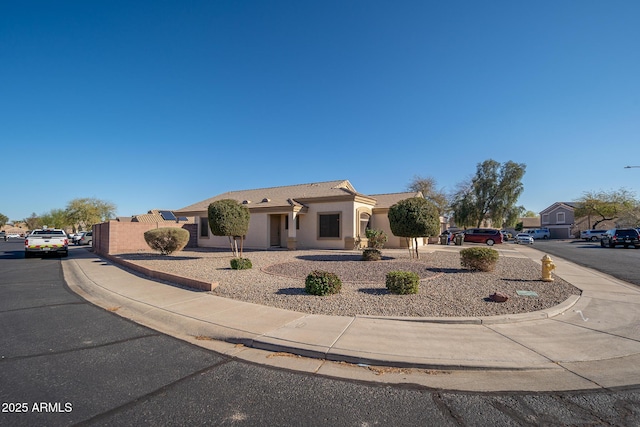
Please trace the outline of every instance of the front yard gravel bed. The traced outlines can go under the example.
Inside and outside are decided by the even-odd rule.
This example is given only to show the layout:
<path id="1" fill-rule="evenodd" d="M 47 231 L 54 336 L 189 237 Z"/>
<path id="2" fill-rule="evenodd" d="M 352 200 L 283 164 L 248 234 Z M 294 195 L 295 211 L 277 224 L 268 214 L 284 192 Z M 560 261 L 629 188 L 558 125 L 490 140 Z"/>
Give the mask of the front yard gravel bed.
<path id="1" fill-rule="evenodd" d="M 219 286 L 211 293 L 218 296 L 312 314 L 351 316 L 361 315 L 427 317 L 463 317 L 517 314 L 546 309 L 559 304 L 572 295 L 580 295 L 580 290 L 554 275 L 555 282 L 542 282 L 540 264 L 514 253 L 506 257 L 502 252 L 494 272 L 471 272 L 460 267 L 460 255 L 456 252 L 434 250 L 422 252 L 420 260 L 411 260 L 407 251 L 397 250 L 383 250 L 383 261 L 361 261 L 361 253 L 353 251 L 247 251 L 243 256 L 252 260 L 253 269 L 233 271 L 230 267 L 231 252 L 199 248 L 186 250 L 166 257 L 148 252 L 115 255 L 125 260 L 152 269 L 199 280 L 219 282 Z M 304 292 L 304 278 L 314 269 L 335 272 L 343 282 L 341 294 L 322 297 L 309 295 Z M 412 271 L 421 277 L 419 294 L 411 295 L 394 295 L 387 292 L 384 281 L 386 273 L 393 270 Z M 502 303 L 492 302 L 488 297 L 496 291 L 509 295 L 509 301 Z M 516 290 L 534 291 L 538 297 L 517 295 Z"/>

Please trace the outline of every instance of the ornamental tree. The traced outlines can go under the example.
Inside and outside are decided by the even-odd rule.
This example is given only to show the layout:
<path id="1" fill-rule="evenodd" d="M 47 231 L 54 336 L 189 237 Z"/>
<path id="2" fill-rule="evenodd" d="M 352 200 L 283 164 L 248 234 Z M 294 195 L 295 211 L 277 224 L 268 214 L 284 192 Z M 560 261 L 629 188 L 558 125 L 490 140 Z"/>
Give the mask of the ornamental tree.
<path id="1" fill-rule="evenodd" d="M 417 239 L 419 237 L 427 237 L 437 235 L 440 230 L 440 222 L 438 209 L 434 203 L 420 197 L 416 197 L 403 200 L 391 206 L 388 213 L 388 217 L 392 233 L 397 236 L 406 238 L 408 246 L 412 259 L 414 255 L 411 249 L 410 238 L 414 238 L 415 257 L 419 258 Z"/>
<path id="2" fill-rule="evenodd" d="M 250 218 L 249 209 L 238 201 L 231 199 L 223 199 L 211 203 L 208 208 L 208 220 L 212 233 L 217 236 L 227 236 L 229 240 L 230 246 L 234 257 L 242 257 L 243 245 L 244 237 L 248 231 Z M 240 238 L 240 250 L 238 251 L 237 239 Z"/>

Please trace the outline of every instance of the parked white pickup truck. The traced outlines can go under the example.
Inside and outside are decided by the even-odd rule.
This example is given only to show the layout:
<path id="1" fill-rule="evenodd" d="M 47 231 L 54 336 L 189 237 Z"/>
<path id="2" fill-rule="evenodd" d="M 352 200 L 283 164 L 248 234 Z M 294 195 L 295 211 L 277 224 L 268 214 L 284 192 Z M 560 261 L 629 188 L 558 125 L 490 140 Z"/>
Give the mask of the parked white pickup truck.
<path id="1" fill-rule="evenodd" d="M 25 257 L 27 258 L 37 254 L 41 254 L 54 252 L 59 253 L 63 256 L 68 256 L 68 238 L 63 229 L 54 229 L 44 228 L 34 230 L 25 238 Z"/>

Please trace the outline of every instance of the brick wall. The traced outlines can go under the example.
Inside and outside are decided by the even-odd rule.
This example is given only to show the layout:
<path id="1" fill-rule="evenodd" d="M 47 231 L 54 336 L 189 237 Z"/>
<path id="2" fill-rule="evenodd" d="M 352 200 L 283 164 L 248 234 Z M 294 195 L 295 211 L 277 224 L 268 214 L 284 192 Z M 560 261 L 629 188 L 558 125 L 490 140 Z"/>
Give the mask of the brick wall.
<path id="1" fill-rule="evenodd" d="M 162 223 L 146 223 L 128 222 L 111 221 L 99 224 L 93 226 L 93 248 L 96 253 L 105 255 L 112 254 L 135 252 L 143 250 L 150 250 L 144 239 L 144 232 L 152 229 L 166 227 L 177 227 L 185 229 L 190 232 L 190 239 L 186 247 L 197 247 L 197 224 L 191 224 L 170 222 Z"/>

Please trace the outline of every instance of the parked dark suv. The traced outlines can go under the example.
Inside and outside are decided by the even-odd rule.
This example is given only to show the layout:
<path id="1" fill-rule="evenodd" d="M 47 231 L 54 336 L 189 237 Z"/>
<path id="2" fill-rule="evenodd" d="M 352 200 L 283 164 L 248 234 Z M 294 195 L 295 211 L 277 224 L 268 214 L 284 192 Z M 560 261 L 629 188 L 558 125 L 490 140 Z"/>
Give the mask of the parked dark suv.
<path id="1" fill-rule="evenodd" d="M 628 229 L 612 229 L 603 234 L 601 240 L 601 246 L 606 247 L 613 248 L 618 245 L 622 245 L 626 248 L 632 245 L 637 249 L 640 248 L 640 234 L 635 228 L 630 228 Z"/>
<path id="2" fill-rule="evenodd" d="M 475 228 L 473 229 L 469 229 L 464 232 L 464 242 L 485 243 L 490 246 L 496 244 L 503 243 L 503 237 L 501 231 L 496 229 Z"/>

